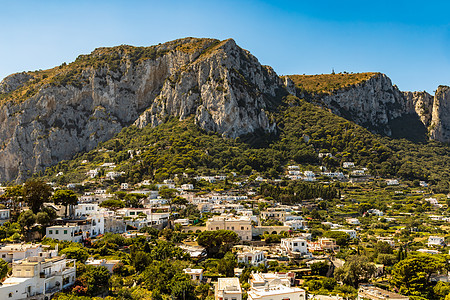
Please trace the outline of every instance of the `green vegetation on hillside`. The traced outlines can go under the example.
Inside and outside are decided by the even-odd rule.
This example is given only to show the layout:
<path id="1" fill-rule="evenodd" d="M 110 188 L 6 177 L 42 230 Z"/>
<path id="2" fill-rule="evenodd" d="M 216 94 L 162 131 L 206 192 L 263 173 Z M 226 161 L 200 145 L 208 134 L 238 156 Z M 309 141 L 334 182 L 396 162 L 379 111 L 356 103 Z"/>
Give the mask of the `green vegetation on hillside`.
<path id="1" fill-rule="evenodd" d="M 106 162 L 113 162 L 118 166 L 114 171 L 125 172 L 119 180 L 134 183 L 147 179 L 157 182 L 185 173 L 192 175 L 207 175 L 234 172 L 244 175 L 258 173 L 267 178 L 276 178 L 284 175 L 284 167 L 288 164 L 301 164 L 306 169 L 316 169 L 322 164 L 330 170 L 342 170 L 342 162 L 351 161 L 360 166 L 366 166 L 373 175 L 383 177 L 398 177 L 409 180 L 427 180 L 436 185 L 440 191 L 447 191 L 450 176 L 446 171 L 450 158 L 449 147 L 437 142 L 430 142 L 426 144 L 415 144 L 406 140 L 396 140 L 373 134 L 364 128 L 300 99 L 289 99 L 291 106 L 279 106 L 279 112 L 273 114 L 279 128 L 279 135 L 250 135 L 235 139 L 226 139 L 214 133 L 207 133 L 194 124 L 192 118 L 181 121 L 174 118 L 155 128 L 147 127 L 140 129 L 133 126 L 124 129 L 114 138 L 100 145 L 90 152 L 78 155 L 72 161 L 64 161 L 46 171 L 46 178 L 63 183 L 81 181 L 87 178 L 86 171 L 96 168 Z M 331 153 L 332 157 L 318 158 L 318 153 Z M 58 172 L 63 172 L 64 176 L 54 177 Z M 106 171 L 102 169 L 100 175 L 104 176 Z M 89 162 L 83 164 L 83 159 Z"/>
<path id="2" fill-rule="evenodd" d="M 378 73 L 368 72 L 370 73 L 351 73 L 353 74 L 345 73 L 330 74 L 312 75 L 287 75 L 293 81 L 295 85 L 299 90 L 314 94 L 330 94 L 336 90 L 351 86 L 367 80 L 377 75 Z"/>

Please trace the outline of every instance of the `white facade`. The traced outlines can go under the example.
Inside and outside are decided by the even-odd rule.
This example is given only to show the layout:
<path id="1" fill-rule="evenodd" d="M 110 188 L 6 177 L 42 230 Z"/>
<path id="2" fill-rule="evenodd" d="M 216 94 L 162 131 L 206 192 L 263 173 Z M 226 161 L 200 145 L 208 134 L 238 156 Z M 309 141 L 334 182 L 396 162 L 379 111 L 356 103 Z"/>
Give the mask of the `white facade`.
<path id="1" fill-rule="evenodd" d="M 249 264 L 254 266 L 258 266 L 261 264 L 267 265 L 267 260 L 264 251 L 260 250 L 248 249 L 244 249 L 244 250 L 238 253 L 237 256 L 238 263 L 240 263 Z"/>
<path id="2" fill-rule="evenodd" d="M 297 252 L 302 254 L 306 254 L 308 253 L 307 244 L 306 240 L 302 238 L 296 237 L 292 238 L 285 238 L 281 239 L 281 243 L 280 247 L 284 250 L 288 252 Z"/>
<path id="3" fill-rule="evenodd" d="M 28 257 L 37 256 L 43 251 L 42 244 L 8 244 L 0 247 L 0 258 L 9 263 L 15 261 L 24 259 Z"/>
<path id="4" fill-rule="evenodd" d="M 445 245 L 445 241 L 444 237 L 434 236 L 430 236 L 428 240 L 428 246 L 443 246 Z"/>
<path id="5" fill-rule="evenodd" d="M 47 227 L 46 230 L 46 237 L 59 240 L 60 241 L 62 241 L 81 242 L 83 238 L 83 234 L 81 229 L 80 226 L 74 225 L 54 225 L 56 226 Z"/>
<path id="6" fill-rule="evenodd" d="M 100 259 L 96 260 L 91 257 L 85 262 L 86 265 L 97 266 L 95 267 L 102 266 L 106 267 L 111 275 L 113 272 L 113 270 L 114 266 L 120 262 L 120 260 L 112 260 Z"/>
<path id="7" fill-rule="evenodd" d="M 298 220 L 292 220 L 284 222 L 284 226 L 288 226 L 292 229 L 290 230 L 302 230 L 306 228 L 306 222 L 304 220 L 300 220 L 296 219 Z"/>
<path id="8" fill-rule="evenodd" d="M 183 269 L 184 273 L 189 275 L 193 281 L 202 281 L 203 279 L 203 269 L 197 269 L 185 268 L 187 269 Z"/>
<path id="9" fill-rule="evenodd" d="M 355 166 L 353 162 L 344 162 L 343 164 L 343 168 L 353 168 Z"/>
<path id="10" fill-rule="evenodd" d="M 68 260 L 64 257 L 51 255 L 55 252 L 41 252 L 42 256 L 34 256 L 12 263 L 12 276 L 6 279 L 0 287 L 0 299 L 10 299 L 14 300 L 23 299 L 36 296 L 44 295 L 49 297 L 54 293 L 73 285 L 76 279 L 76 273 L 75 260 Z"/>
<path id="11" fill-rule="evenodd" d="M 10 220 L 10 209 L 0 209 L 0 225 L 2 225 L 6 222 Z"/>
<path id="12" fill-rule="evenodd" d="M 215 300 L 242 300 L 242 288 L 241 290 L 239 279 L 234 277 L 235 278 L 218 278 L 218 282 L 215 287 Z"/>
<path id="13" fill-rule="evenodd" d="M 77 218 L 89 216 L 95 214 L 97 214 L 99 211 L 99 207 L 97 203 L 83 203 L 81 204 L 77 204 L 74 208 L 74 214 Z"/>
<path id="14" fill-rule="evenodd" d="M 306 300 L 306 291 L 297 287 L 291 287 L 292 279 L 291 274 L 265 273 L 253 273 L 251 279 L 250 278 L 251 287 L 248 293 L 248 299 L 255 300 Z"/>
<path id="15" fill-rule="evenodd" d="M 181 189 L 184 190 L 192 190 L 194 189 L 194 185 L 192 184 L 183 184 L 182 186 L 181 184 Z"/>

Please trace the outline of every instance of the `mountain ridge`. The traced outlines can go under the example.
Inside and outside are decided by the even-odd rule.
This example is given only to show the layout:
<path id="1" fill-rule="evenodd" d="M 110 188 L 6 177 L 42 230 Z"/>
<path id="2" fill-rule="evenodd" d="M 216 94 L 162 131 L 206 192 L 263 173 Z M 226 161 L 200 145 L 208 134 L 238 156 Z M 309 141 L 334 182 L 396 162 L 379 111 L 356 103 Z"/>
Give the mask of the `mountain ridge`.
<path id="1" fill-rule="evenodd" d="M 5 78 L 0 84 L 0 164 L 0 181 L 22 180 L 78 153 L 86 152 L 113 137 L 123 129 L 133 124 L 141 129 L 147 126 L 158 126 L 172 116 L 182 120 L 193 115 L 195 124 L 208 132 L 216 132 L 225 137 L 234 138 L 258 132 L 274 134 L 279 130 L 274 115 L 278 106 L 287 101 L 295 106 L 296 98 L 303 98 L 321 107 L 378 133 L 393 135 L 393 122 L 407 115 L 416 115 L 427 131 L 428 137 L 445 142 L 450 139 L 447 124 L 446 113 L 449 94 L 445 87 L 437 88 L 439 92 L 432 100 L 428 94 L 399 91 L 386 75 L 379 73 L 371 73 L 363 80 L 354 82 L 347 80 L 351 74 L 329 74 L 343 77 L 344 86 L 335 85 L 330 93 L 319 93 L 302 88 L 289 76 L 278 76 L 271 67 L 262 65 L 250 52 L 241 48 L 231 39 L 221 41 L 213 39 L 184 38 L 149 47 L 122 46 L 97 48 L 91 54 L 81 55 L 72 63 L 59 66 L 48 70 L 13 74 Z"/>

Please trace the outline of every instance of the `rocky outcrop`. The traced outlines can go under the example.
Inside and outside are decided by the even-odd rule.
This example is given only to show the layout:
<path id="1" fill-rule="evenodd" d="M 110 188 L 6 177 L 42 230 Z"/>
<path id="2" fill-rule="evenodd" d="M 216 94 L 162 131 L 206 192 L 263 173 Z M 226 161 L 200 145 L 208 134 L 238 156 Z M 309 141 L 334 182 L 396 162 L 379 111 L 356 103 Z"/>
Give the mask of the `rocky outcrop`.
<path id="1" fill-rule="evenodd" d="M 421 92 L 402 92 L 405 99 L 406 107 L 406 112 L 413 114 L 417 114 L 417 115 L 426 128 L 430 125 L 433 107 L 433 103 L 434 97 L 426 92 L 425 91 Z"/>
<path id="2" fill-rule="evenodd" d="M 334 113 L 353 121 L 356 123 L 384 134 L 391 135 L 391 130 L 388 125 L 391 120 L 399 117 L 405 113 L 405 100 L 402 94 L 386 75 L 379 73 L 367 80 L 352 86 L 341 89 L 331 94 L 321 97 L 320 101 Z"/>
<path id="3" fill-rule="evenodd" d="M 59 68 L 51 78 L 46 78 L 33 95 L 22 101 L 10 99 L 0 107 L 0 181 L 23 180 L 28 176 L 62 160 L 69 159 L 79 152 L 91 150 L 101 142 L 108 140 L 124 127 L 134 123 L 140 127 L 148 125 L 156 126 L 172 115 L 182 119 L 192 116 L 199 125 L 206 130 L 217 132 L 228 137 L 234 137 L 260 129 L 271 131 L 275 129 L 275 124 L 269 120 L 265 112 L 273 102 L 278 93 L 284 89 L 282 81 L 271 68 L 260 65 L 257 59 L 247 51 L 238 47 L 233 40 L 220 41 L 209 39 L 187 38 L 148 48 L 124 46 L 97 49 L 89 55 L 80 56 L 74 63 Z M 20 87 L 27 88 L 27 82 L 33 77 L 25 72 L 6 77 L 0 85 L 1 93 L 11 95 Z"/>
<path id="4" fill-rule="evenodd" d="M 5 78 L 0 83 L 0 94 L 4 94 L 9 93 L 17 89 L 22 86 L 28 81 L 33 78 L 33 76 L 24 72 L 20 73 L 16 73 L 9 76 Z"/>
<path id="5" fill-rule="evenodd" d="M 154 126 L 160 124 L 166 115 L 174 115 L 182 119 L 194 114 L 196 123 L 205 130 L 217 132 L 227 137 L 235 137 L 261 129 L 268 131 L 274 130 L 274 125 L 269 120 L 265 112 L 268 107 L 271 98 L 275 98 L 282 86 L 282 81 L 270 67 L 260 65 L 256 58 L 247 51 L 239 48 L 232 39 L 222 42 L 213 49 L 212 53 L 205 55 L 173 75 L 165 82 L 159 95 L 150 108 L 134 123 L 140 127 L 150 124 Z"/>
<path id="6" fill-rule="evenodd" d="M 429 135 L 431 139 L 433 139 L 444 142 L 450 142 L 450 86 L 439 86 L 434 97 L 433 106 L 432 110 L 431 123 L 429 127 Z"/>

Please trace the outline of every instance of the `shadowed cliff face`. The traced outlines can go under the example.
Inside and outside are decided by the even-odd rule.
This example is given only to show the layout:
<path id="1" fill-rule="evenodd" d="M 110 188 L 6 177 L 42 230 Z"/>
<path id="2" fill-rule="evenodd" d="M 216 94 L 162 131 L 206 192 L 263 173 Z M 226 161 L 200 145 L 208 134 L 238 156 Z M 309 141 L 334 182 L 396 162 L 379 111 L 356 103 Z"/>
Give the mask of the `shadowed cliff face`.
<path id="1" fill-rule="evenodd" d="M 276 97 L 278 92 L 283 89 L 282 82 L 271 68 L 261 66 L 255 57 L 235 44 L 233 40 L 220 41 L 209 39 L 186 38 L 147 48 L 124 46 L 97 49 L 89 55 L 80 56 L 74 63 L 50 70 L 43 71 L 44 75 L 34 72 L 15 74 L 4 79 L 0 85 L 0 176 L 0 181 L 23 180 L 30 175 L 62 160 L 69 159 L 79 152 L 91 150 L 99 143 L 110 139 L 124 127 L 134 123 L 138 126 L 158 125 L 169 116 L 176 116 L 182 119 L 194 114 L 199 126 L 209 131 L 214 131 L 231 138 L 261 129 L 271 131 L 276 127 L 270 122 L 265 112 L 267 99 Z"/>
<path id="2" fill-rule="evenodd" d="M 429 127 L 429 134 L 431 139 L 433 139 L 444 142 L 450 142 L 450 87 L 446 86 L 439 86 L 434 97 L 431 116 L 431 123 Z"/>

